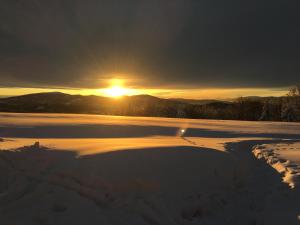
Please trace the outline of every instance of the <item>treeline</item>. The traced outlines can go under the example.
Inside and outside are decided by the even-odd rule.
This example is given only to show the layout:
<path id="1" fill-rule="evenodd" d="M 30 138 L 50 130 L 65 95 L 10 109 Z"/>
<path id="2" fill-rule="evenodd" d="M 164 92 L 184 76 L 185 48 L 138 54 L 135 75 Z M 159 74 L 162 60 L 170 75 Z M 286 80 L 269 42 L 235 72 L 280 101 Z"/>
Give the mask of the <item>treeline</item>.
<path id="1" fill-rule="evenodd" d="M 62 93 L 45 93 L 33 94 L 2 99 L 0 99 L 0 111 L 5 112 L 42 113 L 75 113 L 98 114 L 111 115 L 134 116 L 171 117 L 183 118 L 208 119 L 240 120 L 259 121 L 277 121 L 300 122 L 300 84 L 290 90 L 286 96 L 280 97 L 270 97 L 266 98 L 252 97 L 239 98 L 232 102 L 215 101 L 202 104 L 193 104 L 176 100 L 163 99 L 147 95 L 129 96 L 119 99 L 115 99 L 96 96 L 92 96 L 70 95 Z"/>
<path id="2" fill-rule="evenodd" d="M 182 109 L 180 113 L 183 117 L 194 118 L 217 119 L 243 120 L 258 121 L 279 121 L 296 122 L 300 122 L 300 85 L 296 85 L 298 86 L 292 88 L 286 96 L 280 97 L 258 98 L 239 98 L 235 101 L 231 103 L 213 103 L 199 106 L 197 105 L 186 105 L 184 109 Z"/>

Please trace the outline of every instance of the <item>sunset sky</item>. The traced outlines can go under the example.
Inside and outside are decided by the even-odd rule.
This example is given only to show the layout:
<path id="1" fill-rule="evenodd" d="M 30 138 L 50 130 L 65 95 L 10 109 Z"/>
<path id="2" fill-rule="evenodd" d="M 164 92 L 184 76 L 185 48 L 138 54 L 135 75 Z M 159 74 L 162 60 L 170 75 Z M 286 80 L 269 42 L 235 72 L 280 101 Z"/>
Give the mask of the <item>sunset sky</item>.
<path id="1" fill-rule="evenodd" d="M 84 94 L 109 95 L 111 88 L 123 94 L 149 94 L 169 98 L 228 98 L 242 96 L 277 96 L 284 95 L 289 87 L 299 82 L 300 66 L 300 16 L 299 12 L 300 2 L 293 0 L 226 0 L 150 0 L 54 0 L 48 1 L 26 0 L 1 0 L 0 5 L 0 96 L 7 96 L 39 92 L 58 91 L 74 94 Z M 115 81 L 121 82 L 115 87 Z"/>

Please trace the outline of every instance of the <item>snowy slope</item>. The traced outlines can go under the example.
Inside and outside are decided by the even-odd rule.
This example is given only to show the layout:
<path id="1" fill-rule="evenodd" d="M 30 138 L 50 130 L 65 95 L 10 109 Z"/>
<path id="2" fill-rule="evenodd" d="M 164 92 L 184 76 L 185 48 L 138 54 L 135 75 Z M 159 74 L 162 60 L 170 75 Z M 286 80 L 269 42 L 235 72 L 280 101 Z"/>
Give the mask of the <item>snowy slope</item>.
<path id="1" fill-rule="evenodd" d="M 273 145 L 286 145 L 300 139 L 300 123 L 278 123 L 175 119 L 54 114 L 18 114 L 0 113 L 0 137 L 4 139 L 0 144 L 0 206 L 0 225 L 15 224 L 31 225 L 40 224 L 58 224 L 83 225 L 87 224 L 128 225 L 158 224 L 165 225 L 182 224 L 237 225 L 299 224 L 300 204 L 298 200 L 300 196 L 297 186 L 293 189 L 282 181 L 282 175 L 262 160 L 257 160 L 251 152 L 254 147 Z"/>

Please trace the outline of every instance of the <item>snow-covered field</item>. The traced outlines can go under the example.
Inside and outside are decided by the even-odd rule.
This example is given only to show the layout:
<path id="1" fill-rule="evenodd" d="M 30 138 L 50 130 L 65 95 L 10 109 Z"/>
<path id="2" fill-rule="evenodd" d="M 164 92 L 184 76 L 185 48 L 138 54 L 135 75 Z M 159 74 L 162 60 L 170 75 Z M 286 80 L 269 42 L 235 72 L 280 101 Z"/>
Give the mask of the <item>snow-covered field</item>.
<path id="1" fill-rule="evenodd" d="M 300 224 L 300 192 L 297 183 L 300 161 L 300 123 L 251 122 L 154 118 L 53 114 L 24 114 L 0 113 L 0 190 L 0 225 L 99 225 L 192 225 L 196 224 L 213 225 L 267 225 Z"/>

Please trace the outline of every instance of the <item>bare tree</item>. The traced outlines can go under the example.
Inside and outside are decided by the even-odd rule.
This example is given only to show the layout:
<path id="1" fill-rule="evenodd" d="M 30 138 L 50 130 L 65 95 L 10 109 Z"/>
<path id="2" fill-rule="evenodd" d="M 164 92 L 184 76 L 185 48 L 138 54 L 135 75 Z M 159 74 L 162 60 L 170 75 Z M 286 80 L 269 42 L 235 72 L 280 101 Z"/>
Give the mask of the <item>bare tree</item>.
<path id="1" fill-rule="evenodd" d="M 290 90 L 286 97 L 283 98 L 282 108 L 281 112 L 281 116 L 282 120 L 287 121 L 300 121 L 300 84 L 290 89 Z"/>

